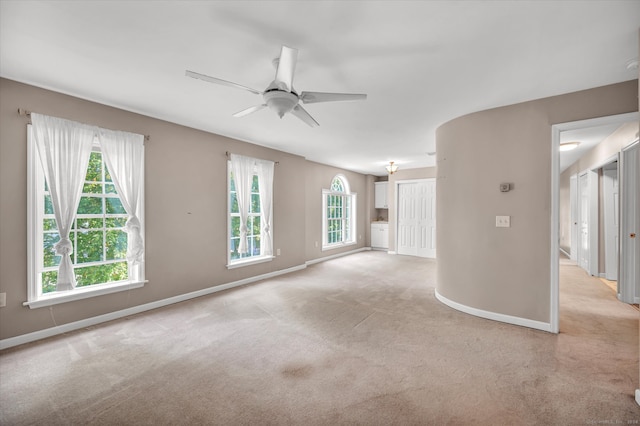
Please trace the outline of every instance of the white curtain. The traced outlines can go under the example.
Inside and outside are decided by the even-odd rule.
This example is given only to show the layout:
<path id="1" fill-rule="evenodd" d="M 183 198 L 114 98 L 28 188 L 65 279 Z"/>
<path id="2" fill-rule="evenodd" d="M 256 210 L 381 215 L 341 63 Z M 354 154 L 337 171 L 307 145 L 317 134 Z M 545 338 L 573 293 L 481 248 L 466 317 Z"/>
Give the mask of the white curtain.
<path id="1" fill-rule="evenodd" d="M 144 169 L 144 136 L 127 132 L 99 129 L 99 138 L 104 160 L 109 171 L 123 206 L 129 216 L 125 226 L 128 237 L 127 260 L 134 265 L 140 263 L 144 257 L 144 246 L 140 218 L 142 184 Z"/>
<path id="2" fill-rule="evenodd" d="M 33 129 L 33 134 L 51 197 L 55 219 L 60 235 L 60 241 L 54 246 L 56 254 L 61 256 L 56 287 L 57 291 L 71 290 L 76 287 L 76 282 L 71 257 L 73 246 L 69 238 L 71 227 L 77 211 L 80 200 L 95 133 L 95 127 L 58 118 L 32 113 L 31 118 Z"/>
<path id="3" fill-rule="evenodd" d="M 247 225 L 248 214 L 251 201 L 251 191 L 255 162 L 254 158 L 231 154 L 231 170 L 233 174 L 240 217 L 240 239 L 238 249 L 238 254 L 244 254 L 248 252 L 247 235 L 248 230 Z"/>
<path id="4" fill-rule="evenodd" d="M 273 191 L 274 169 L 274 162 L 266 160 L 256 160 L 258 180 L 259 182 L 259 191 L 261 203 L 261 219 L 262 230 L 261 255 L 273 255 L 273 244 L 270 226 L 271 222 L 272 203 Z"/>

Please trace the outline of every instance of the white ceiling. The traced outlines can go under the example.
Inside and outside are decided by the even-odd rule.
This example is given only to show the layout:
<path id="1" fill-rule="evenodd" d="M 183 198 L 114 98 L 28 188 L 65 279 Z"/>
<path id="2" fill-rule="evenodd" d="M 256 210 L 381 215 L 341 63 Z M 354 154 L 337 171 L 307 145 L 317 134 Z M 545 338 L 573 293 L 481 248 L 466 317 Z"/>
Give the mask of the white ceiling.
<path id="1" fill-rule="evenodd" d="M 614 133 L 619 128 L 624 125 L 619 123 L 588 127 L 571 130 L 565 130 L 560 133 L 560 143 L 572 142 L 573 141 L 580 142 L 579 146 L 573 150 L 560 153 L 560 173 L 565 170 L 598 144 L 602 142 Z"/>
<path id="2" fill-rule="evenodd" d="M 305 156 L 309 160 L 382 176 L 386 162 L 395 161 L 402 169 L 435 165 L 435 158 L 426 154 L 435 150 L 435 129 L 444 122 L 475 111 L 630 80 L 638 77 L 638 69 L 627 69 L 626 62 L 637 58 L 640 1 L 235 1 L 0 1 L 0 76 L 199 129 Z M 282 119 L 266 109 L 240 119 L 230 115 L 262 101 L 258 95 L 185 77 L 187 69 L 263 90 L 275 77 L 272 62 L 283 44 L 300 49 L 294 84 L 298 91 L 368 93 L 367 101 L 309 104 L 304 107 L 321 125 L 313 129 L 289 114 Z"/>

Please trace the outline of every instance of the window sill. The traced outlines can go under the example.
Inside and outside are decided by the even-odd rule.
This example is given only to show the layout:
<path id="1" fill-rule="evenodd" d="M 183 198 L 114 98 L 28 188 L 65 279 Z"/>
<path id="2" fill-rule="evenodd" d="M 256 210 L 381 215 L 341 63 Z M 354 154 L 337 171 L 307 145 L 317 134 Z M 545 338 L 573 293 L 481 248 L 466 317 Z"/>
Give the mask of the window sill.
<path id="1" fill-rule="evenodd" d="M 86 287 L 81 287 L 74 290 L 53 293 L 44 295 L 36 300 L 24 302 L 22 306 L 28 306 L 32 309 L 49 306 L 98 296 L 142 287 L 149 281 L 146 280 L 142 281 L 127 281 L 108 284 L 102 284 Z"/>
<path id="2" fill-rule="evenodd" d="M 331 245 L 327 245 L 322 247 L 322 251 L 326 251 L 335 249 L 342 248 L 350 246 L 355 245 L 358 243 L 356 242 L 348 242 L 346 243 L 336 243 Z"/>
<path id="3" fill-rule="evenodd" d="M 273 261 L 272 260 L 276 257 L 274 256 L 260 256 L 260 257 L 245 259 L 247 260 L 241 260 L 230 263 L 226 265 L 227 269 L 233 269 L 250 265 Z"/>

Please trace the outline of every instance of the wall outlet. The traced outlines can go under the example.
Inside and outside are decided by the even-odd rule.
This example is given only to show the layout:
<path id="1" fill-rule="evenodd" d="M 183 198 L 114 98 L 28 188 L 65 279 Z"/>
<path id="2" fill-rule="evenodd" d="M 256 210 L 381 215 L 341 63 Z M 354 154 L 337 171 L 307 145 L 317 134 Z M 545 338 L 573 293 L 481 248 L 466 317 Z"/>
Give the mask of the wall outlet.
<path id="1" fill-rule="evenodd" d="M 276 252 L 276 255 L 279 256 L 281 255 L 281 250 L 279 247 Z"/>
<path id="2" fill-rule="evenodd" d="M 496 216 L 496 227 L 510 227 L 510 216 Z"/>
<path id="3" fill-rule="evenodd" d="M 0 307 L 5 307 L 6 305 L 6 293 L 2 292 L 4 293 L 0 293 Z"/>

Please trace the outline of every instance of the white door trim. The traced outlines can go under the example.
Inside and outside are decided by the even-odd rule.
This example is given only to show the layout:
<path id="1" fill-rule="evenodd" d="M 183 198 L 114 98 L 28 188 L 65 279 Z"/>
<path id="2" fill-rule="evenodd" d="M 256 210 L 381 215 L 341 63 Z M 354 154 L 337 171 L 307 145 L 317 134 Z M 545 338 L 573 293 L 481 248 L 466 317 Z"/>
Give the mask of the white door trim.
<path id="1" fill-rule="evenodd" d="M 578 121 L 555 124 L 551 126 L 551 191 L 550 258 L 550 331 L 553 333 L 559 333 L 559 188 L 560 173 L 559 158 L 560 133 L 563 131 L 576 129 L 584 127 L 595 126 L 614 123 L 622 123 L 635 120 L 638 121 L 640 116 L 638 112 L 629 113 Z"/>

